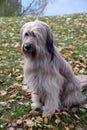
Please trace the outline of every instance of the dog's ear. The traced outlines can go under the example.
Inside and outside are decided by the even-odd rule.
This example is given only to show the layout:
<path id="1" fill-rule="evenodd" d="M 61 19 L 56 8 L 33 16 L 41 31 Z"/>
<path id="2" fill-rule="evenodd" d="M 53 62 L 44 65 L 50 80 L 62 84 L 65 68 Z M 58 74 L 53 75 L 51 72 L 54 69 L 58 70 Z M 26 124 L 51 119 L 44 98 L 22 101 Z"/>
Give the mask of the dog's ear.
<path id="1" fill-rule="evenodd" d="M 48 30 L 47 31 L 47 37 L 46 46 L 48 51 L 51 55 L 51 61 L 52 61 L 55 55 L 55 51 L 53 43 L 53 35 L 50 29 Z"/>

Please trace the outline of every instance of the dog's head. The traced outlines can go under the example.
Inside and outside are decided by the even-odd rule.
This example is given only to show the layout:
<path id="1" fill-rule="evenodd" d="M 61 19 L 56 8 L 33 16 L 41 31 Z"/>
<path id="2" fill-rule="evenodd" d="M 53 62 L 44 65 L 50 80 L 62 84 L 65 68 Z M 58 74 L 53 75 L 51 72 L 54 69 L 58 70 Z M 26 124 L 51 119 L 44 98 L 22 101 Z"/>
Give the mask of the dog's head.
<path id="1" fill-rule="evenodd" d="M 23 25 L 23 27 L 21 29 L 21 47 L 23 52 L 26 57 L 37 58 L 35 57 L 40 57 L 40 55 L 42 55 L 46 54 L 47 51 L 51 56 L 51 60 L 52 60 L 55 54 L 54 53 L 53 38 L 53 36 L 49 26 L 45 23 L 37 20 L 33 22 L 29 22 Z"/>

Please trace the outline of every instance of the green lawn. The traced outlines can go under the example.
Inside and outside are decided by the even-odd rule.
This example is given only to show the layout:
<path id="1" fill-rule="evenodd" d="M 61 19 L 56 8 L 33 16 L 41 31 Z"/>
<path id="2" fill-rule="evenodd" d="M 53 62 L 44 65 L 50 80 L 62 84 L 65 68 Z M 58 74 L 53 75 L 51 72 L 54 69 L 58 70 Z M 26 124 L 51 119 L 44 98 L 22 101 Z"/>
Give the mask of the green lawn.
<path id="1" fill-rule="evenodd" d="M 0 20 L 0 130 L 7 130 L 5 129 L 9 128 L 12 130 L 65 130 L 87 130 L 87 104 L 84 105 L 86 106 L 76 106 L 72 108 L 69 112 L 56 112 L 54 116 L 52 117 L 41 117 L 42 111 L 38 109 L 34 111 L 31 110 L 31 102 L 30 95 L 24 91 L 22 90 L 23 70 L 23 57 L 21 53 L 20 44 L 20 29 L 24 23 L 28 22 L 29 21 L 34 20 L 34 18 L 16 17 L 1 17 Z M 73 15 L 60 16 L 52 17 L 48 17 L 38 18 L 41 20 L 47 23 L 51 26 L 54 37 L 54 43 L 55 43 L 57 47 L 61 48 L 60 52 L 65 58 L 72 66 L 75 73 L 76 74 L 87 74 L 87 14 L 77 14 Z M 87 91 L 83 93 L 87 96 Z"/>

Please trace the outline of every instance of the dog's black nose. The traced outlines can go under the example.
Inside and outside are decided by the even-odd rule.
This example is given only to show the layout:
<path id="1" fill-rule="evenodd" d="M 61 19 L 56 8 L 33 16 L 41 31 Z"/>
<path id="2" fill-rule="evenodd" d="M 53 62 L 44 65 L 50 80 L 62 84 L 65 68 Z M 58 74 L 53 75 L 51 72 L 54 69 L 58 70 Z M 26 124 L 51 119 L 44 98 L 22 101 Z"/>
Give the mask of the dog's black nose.
<path id="1" fill-rule="evenodd" d="M 27 51 L 29 51 L 32 47 L 32 45 L 30 44 L 25 44 L 24 46 L 24 50 Z"/>

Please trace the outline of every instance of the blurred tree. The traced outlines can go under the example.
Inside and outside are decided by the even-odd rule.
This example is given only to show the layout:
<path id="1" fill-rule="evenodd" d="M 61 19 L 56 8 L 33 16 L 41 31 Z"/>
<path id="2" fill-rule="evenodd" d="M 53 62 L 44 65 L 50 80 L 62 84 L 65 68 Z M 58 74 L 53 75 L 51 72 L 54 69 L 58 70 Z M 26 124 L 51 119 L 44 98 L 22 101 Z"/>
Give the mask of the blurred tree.
<path id="1" fill-rule="evenodd" d="M 46 7 L 48 3 L 48 0 L 30 0 L 32 1 L 28 3 L 30 4 L 26 7 L 28 8 L 24 8 L 21 14 L 24 15 L 36 16 L 43 15 Z"/>
<path id="2" fill-rule="evenodd" d="M 0 16 L 15 16 L 20 15 L 21 10 L 22 6 L 21 4 L 21 0 L 0 0 Z"/>
<path id="3" fill-rule="evenodd" d="M 37 16 L 45 14 L 44 13 L 44 11 L 48 3 L 48 0 L 29 0 L 29 5 L 28 3 L 27 7 L 23 7 L 22 2 L 22 0 L 0 0 L 0 16 L 27 16 L 25 15 L 32 16 Z"/>

